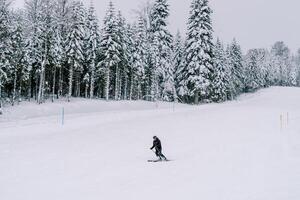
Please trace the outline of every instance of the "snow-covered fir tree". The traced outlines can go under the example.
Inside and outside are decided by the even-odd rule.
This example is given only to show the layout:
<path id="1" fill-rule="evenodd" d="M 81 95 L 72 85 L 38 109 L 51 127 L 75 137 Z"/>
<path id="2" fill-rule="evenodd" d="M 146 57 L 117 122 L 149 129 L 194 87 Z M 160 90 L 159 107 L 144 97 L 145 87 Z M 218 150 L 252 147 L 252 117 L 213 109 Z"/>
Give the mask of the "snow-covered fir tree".
<path id="1" fill-rule="evenodd" d="M 84 56 L 83 58 L 84 40 L 84 27 L 85 11 L 82 3 L 80 2 L 73 2 L 72 8 L 72 12 L 71 21 L 72 24 L 70 28 L 69 33 L 67 40 L 67 45 L 66 49 L 67 53 L 67 57 L 69 66 L 69 82 L 68 97 L 68 101 L 70 101 L 70 99 L 73 93 L 73 83 L 74 73 L 75 75 L 75 96 L 80 96 L 80 84 L 79 82 L 81 77 L 81 73 L 83 69 L 83 62 Z"/>
<path id="2" fill-rule="evenodd" d="M 232 43 L 227 51 L 228 53 L 229 65 L 231 72 L 231 86 L 232 84 L 231 91 L 231 95 L 234 99 L 236 97 L 244 91 L 244 83 L 245 79 L 244 74 L 243 57 L 241 48 L 240 46 L 235 39 L 234 39 Z"/>
<path id="3" fill-rule="evenodd" d="M 101 50 L 102 54 L 101 67 L 105 69 L 105 93 L 104 95 L 107 101 L 108 99 L 109 101 L 111 88 L 110 89 L 111 83 L 111 72 L 114 68 L 115 70 L 121 59 L 120 57 L 121 53 L 120 50 L 121 46 L 119 42 L 118 29 L 118 25 L 116 17 L 115 10 L 114 6 L 112 2 L 109 2 L 109 7 L 104 20 L 104 27 L 102 32 L 101 41 Z"/>
<path id="4" fill-rule="evenodd" d="M 167 101 L 171 100 L 174 96 L 175 91 L 174 84 L 174 79 L 173 75 L 174 71 L 171 64 L 172 46 L 172 36 L 168 30 L 167 25 L 167 20 L 169 16 L 169 6 L 166 0 L 156 0 L 153 6 L 151 15 L 151 19 L 152 47 L 153 59 L 154 67 L 152 70 L 153 75 L 152 78 L 152 94 L 155 100 L 161 97 L 162 99 Z"/>
<path id="5" fill-rule="evenodd" d="M 26 42 L 24 37 L 24 33 L 22 23 L 22 18 L 21 13 L 13 13 L 13 15 L 15 19 L 12 28 L 10 54 L 10 67 L 11 65 L 10 75 L 13 87 L 11 103 L 14 105 L 16 100 L 20 101 L 22 86 L 22 85 L 24 81 L 24 72 L 26 72 L 26 69 L 25 69 L 28 65 L 26 57 Z"/>
<path id="6" fill-rule="evenodd" d="M 226 61 L 226 56 L 224 48 L 220 40 L 218 38 L 217 41 L 215 45 L 214 46 L 214 56 L 213 60 L 214 65 L 212 87 L 212 95 L 211 97 L 213 101 L 218 102 L 226 101 L 230 92 L 230 71 L 228 65 Z"/>
<path id="7" fill-rule="evenodd" d="M 273 66 L 276 70 L 275 84 L 281 86 L 289 86 L 288 79 L 290 64 L 290 51 L 288 47 L 281 41 L 279 41 L 274 44 L 271 50 L 272 58 L 272 64 Z"/>
<path id="8" fill-rule="evenodd" d="M 60 72 L 63 65 L 63 44 L 62 37 L 59 27 L 56 26 L 54 30 L 52 45 L 50 49 L 51 61 L 51 62 L 53 66 L 52 75 L 53 73 L 52 82 L 52 102 L 54 102 L 55 96 L 56 94 L 57 98 L 59 96 L 59 92 L 56 93 L 57 81 L 57 71 L 59 71 Z M 59 78 L 59 82 L 61 81 L 61 78 Z M 61 83 L 57 84 L 59 85 Z"/>
<path id="9" fill-rule="evenodd" d="M 87 53 L 86 51 L 87 57 L 87 63 L 89 67 L 89 71 L 90 87 L 89 95 L 91 99 L 92 98 L 94 97 L 95 85 L 95 77 L 97 62 L 97 56 L 99 49 L 100 42 L 99 40 L 100 38 L 98 22 L 97 17 L 95 13 L 95 9 L 93 3 L 91 3 L 88 13 L 86 28 L 87 40 Z"/>
<path id="10" fill-rule="evenodd" d="M 176 90 L 176 95 L 183 96 L 185 95 L 183 90 L 185 89 L 183 88 L 184 82 L 184 78 L 183 74 L 185 66 L 184 50 L 184 46 L 182 38 L 180 32 L 178 31 L 174 40 L 173 51 L 173 57 L 174 75 L 174 82 Z"/>
<path id="11" fill-rule="evenodd" d="M 259 75 L 261 73 L 259 64 L 257 58 L 258 60 L 258 55 L 256 50 L 254 48 L 253 50 L 249 50 L 248 54 L 246 55 L 245 72 L 245 91 L 248 92 L 252 92 L 260 88 L 261 84 L 260 83 L 261 81 Z"/>
<path id="12" fill-rule="evenodd" d="M 211 15 L 212 11 L 209 6 L 207 0 L 193 0 L 191 5 L 191 9 L 189 18 L 188 23 L 187 42 L 186 51 L 186 59 L 187 65 L 185 71 L 185 77 L 186 81 L 185 85 L 187 89 L 189 98 L 192 98 L 195 104 L 199 104 L 199 100 L 204 100 L 210 98 L 210 88 L 212 80 L 213 64 L 213 48 L 212 35 L 213 31 L 211 21 Z"/>
<path id="13" fill-rule="evenodd" d="M 10 23 L 11 23 L 10 19 L 10 15 L 9 11 L 10 1 L 6 0 L 1 0 L 0 3 L 0 116 L 2 113 L 2 96 L 3 94 L 2 89 L 4 85 L 5 81 L 7 81 L 7 72 L 9 68 L 9 59 L 8 54 L 9 54 L 10 36 Z"/>
<path id="14" fill-rule="evenodd" d="M 116 18 L 117 22 L 117 35 L 119 46 L 119 51 L 120 55 L 119 56 L 120 60 L 118 64 L 116 65 L 115 70 L 115 90 L 114 97 L 115 95 L 115 100 L 120 100 L 122 96 L 122 88 L 123 82 L 127 82 L 128 76 L 127 77 L 130 57 L 128 56 L 132 53 L 128 51 L 133 42 L 129 41 L 128 31 L 125 19 L 122 14 L 119 10 Z"/>
<path id="15" fill-rule="evenodd" d="M 134 40 L 133 59 L 133 63 L 131 71 L 131 94 L 130 99 L 134 98 L 135 99 L 141 99 L 142 95 L 146 95 L 142 88 L 144 84 L 145 78 L 145 70 L 147 66 L 147 54 L 146 50 L 147 46 L 147 38 L 146 27 L 145 22 L 141 16 L 139 16 L 137 24 L 134 31 Z"/>

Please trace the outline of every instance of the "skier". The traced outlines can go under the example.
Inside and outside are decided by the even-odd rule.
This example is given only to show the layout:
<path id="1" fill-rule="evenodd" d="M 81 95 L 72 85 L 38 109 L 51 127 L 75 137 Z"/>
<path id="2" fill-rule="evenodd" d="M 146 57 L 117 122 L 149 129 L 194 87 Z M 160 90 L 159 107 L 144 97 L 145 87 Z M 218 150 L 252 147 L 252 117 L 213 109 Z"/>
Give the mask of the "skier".
<path id="1" fill-rule="evenodd" d="M 162 153 L 162 149 L 161 142 L 157 136 L 154 136 L 153 139 L 153 146 L 149 149 L 153 150 L 155 147 L 155 152 L 156 156 L 160 159 L 158 160 L 162 160 L 162 157 L 166 162 L 167 160 L 167 159 Z"/>

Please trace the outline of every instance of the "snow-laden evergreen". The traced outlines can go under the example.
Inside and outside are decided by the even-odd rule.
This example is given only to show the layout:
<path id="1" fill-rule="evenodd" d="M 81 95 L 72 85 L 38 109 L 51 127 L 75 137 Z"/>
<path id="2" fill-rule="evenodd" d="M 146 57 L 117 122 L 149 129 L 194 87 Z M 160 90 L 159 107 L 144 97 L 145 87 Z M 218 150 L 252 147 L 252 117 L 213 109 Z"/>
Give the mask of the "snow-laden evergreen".
<path id="1" fill-rule="evenodd" d="M 215 45 L 214 46 L 214 52 L 213 50 L 214 56 L 213 60 L 214 66 L 213 72 L 212 91 L 212 100 L 216 102 L 220 102 L 225 101 L 229 98 L 230 98 L 230 79 L 231 74 L 230 69 L 226 60 L 226 54 L 223 45 L 219 39 L 217 39 L 217 41 Z"/>
<path id="2" fill-rule="evenodd" d="M 121 60 L 120 55 L 121 55 L 120 48 L 121 48 L 120 39 L 118 35 L 118 25 L 114 6 L 112 2 L 110 2 L 109 5 L 104 21 L 104 25 L 101 38 L 101 50 L 102 54 L 101 67 L 104 68 L 105 74 L 105 95 L 106 100 L 109 100 L 110 96 L 111 86 L 111 71 L 117 69 L 120 61 Z"/>
<path id="3" fill-rule="evenodd" d="M 95 82 L 95 76 L 97 69 L 96 70 L 97 62 L 97 55 L 99 50 L 100 36 L 98 22 L 93 3 L 92 2 L 88 11 L 88 15 L 86 23 L 86 34 L 87 46 L 86 50 L 87 58 L 87 62 L 89 74 L 90 84 L 89 88 L 90 88 L 89 94 L 90 98 L 94 98 Z"/>
<path id="4" fill-rule="evenodd" d="M 85 10 L 82 3 L 80 2 L 73 2 L 72 8 L 71 21 L 72 22 L 67 40 L 67 47 L 66 47 L 68 63 L 69 67 L 69 82 L 68 97 L 68 101 L 70 101 L 70 99 L 73 93 L 73 84 L 74 74 L 75 76 L 75 96 L 80 96 L 80 87 L 79 83 L 81 76 L 80 77 L 82 70 L 83 72 L 83 63 L 84 55 L 83 57 L 84 41 L 84 24 L 83 24 L 85 17 Z"/>
<path id="5" fill-rule="evenodd" d="M 137 26 L 136 24 L 134 35 L 134 47 L 132 68 L 131 87 L 131 93 L 134 93 L 135 99 L 141 99 L 142 95 L 146 95 L 142 88 L 144 84 L 145 78 L 145 70 L 147 66 L 147 51 L 146 53 L 147 45 L 147 39 L 146 26 L 144 21 L 142 17 L 140 16 L 139 15 Z M 132 95 L 131 98 L 129 99 L 132 99 Z"/>
<path id="6" fill-rule="evenodd" d="M 185 60 L 184 47 L 183 40 L 179 31 L 178 31 L 176 35 L 174 40 L 173 51 L 173 59 L 172 63 L 174 68 L 174 83 L 176 90 L 176 97 L 175 101 L 178 97 L 179 96 L 184 96 L 184 78 Z"/>
<path id="7" fill-rule="evenodd" d="M 211 11 L 208 0 L 193 0 L 188 21 L 187 34 L 184 39 L 178 32 L 174 40 L 168 28 L 168 20 L 170 9 L 167 0 L 153 0 L 137 11 L 136 19 L 130 24 L 110 1 L 104 22 L 99 23 L 95 9 L 92 2 L 87 8 L 81 1 L 67 0 L 27 0 L 23 9 L 14 12 L 9 0 L 0 0 L 0 114 L 3 105 L 14 105 L 24 100 L 35 100 L 40 104 L 50 99 L 53 102 L 60 98 L 71 100 L 71 97 L 102 98 L 109 100 L 150 100 L 180 101 L 185 103 L 218 102 L 235 99 L 239 95 L 245 92 L 253 92 L 264 87 L 277 86 L 300 86 L 300 52 L 293 54 L 284 42 L 276 42 L 271 49 L 251 49 L 244 56 L 236 39 L 228 45 L 219 40 L 214 44 L 213 39 L 213 28 L 211 18 Z"/>
<path id="8" fill-rule="evenodd" d="M 153 56 L 152 56 L 154 64 L 152 74 L 153 72 L 152 79 L 152 90 L 151 92 L 155 100 L 162 99 L 168 101 L 172 99 L 175 92 L 174 83 L 174 79 L 173 74 L 174 72 L 173 67 L 171 64 L 172 42 L 173 42 L 172 36 L 167 27 L 167 22 L 169 15 L 169 6 L 166 0 L 156 0 L 153 6 L 151 16 L 151 27 Z"/>
<path id="9" fill-rule="evenodd" d="M 237 42 L 235 38 L 232 43 L 228 48 L 227 53 L 228 51 L 228 60 L 231 73 L 231 96 L 234 97 L 238 96 L 240 94 L 244 91 L 245 72 L 244 71 L 243 58 L 242 51 L 240 46 Z"/>
<path id="10" fill-rule="evenodd" d="M 9 8 L 10 2 L 7 0 L 1 0 L 0 3 L 0 116 L 2 113 L 2 89 L 4 85 L 4 84 L 7 80 L 7 72 L 9 68 L 9 59 L 8 55 L 9 55 L 10 34 L 10 19 Z"/>
<path id="11" fill-rule="evenodd" d="M 201 101 L 210 98 L 210 87 L 212 82 L 213 64 L 213 48 L 212 35 L 213 31 L 211 21 L 211 15 L 212 11 L 209 6 L 207 0 L 193 0 L 191 5 L 191 9 L 189 18 L 188 23 L 187 42 L 186 49 L 186 62 L 185 77 L 187 92 L 188 96 L 194 99 L 194 103 L 197 104 Z"/>

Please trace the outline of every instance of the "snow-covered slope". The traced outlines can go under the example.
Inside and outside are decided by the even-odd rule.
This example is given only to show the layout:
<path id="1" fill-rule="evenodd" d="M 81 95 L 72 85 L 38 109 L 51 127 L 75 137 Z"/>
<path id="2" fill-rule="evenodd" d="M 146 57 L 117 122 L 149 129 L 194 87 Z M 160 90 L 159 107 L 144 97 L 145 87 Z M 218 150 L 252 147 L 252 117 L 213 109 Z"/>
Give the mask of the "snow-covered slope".
<path id="1" fill-rule="evenodd" d="M 30 103 L 6 110 L 6 114 L 0 117 L 0 200 L 115 200 L 119 199 L 134 200 L 162 199 L 179 200 L 185 199 L 190 200 L 300 200 L 300 88 L 273 88 L 262 90 L 257 93 L 243 96 L 238 101 L 200 106 L 175 105 L 166 103 L 155 104 L 146 102 L 110 102 L 77 100 L 71 104 L 59 103 L 37 106 Z M 155 157 L 150 150 L 153 135 L 159 136 L 163 143 L 164 152 L 171 162 L 149 163 L 146 161 Z M 61 124 L 61 107 L 65 108 L 65 126 Z M 282 115 L 282 124 L 279 116 Z"/>

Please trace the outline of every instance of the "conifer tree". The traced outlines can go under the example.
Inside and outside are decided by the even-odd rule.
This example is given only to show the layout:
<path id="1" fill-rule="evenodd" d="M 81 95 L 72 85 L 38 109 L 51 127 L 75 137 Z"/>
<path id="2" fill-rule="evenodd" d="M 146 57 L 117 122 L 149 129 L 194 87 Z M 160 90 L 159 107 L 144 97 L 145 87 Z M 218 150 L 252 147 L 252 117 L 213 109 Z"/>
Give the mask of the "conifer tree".
<path id="1" fill-rule="evenodd" d="M 219 102 L 226 101 L 228 97 L 228 95 L 230 88 L 230 82 L 229 84 L 230 74 L 229 69 L 226 61 L 226 57 L 225 53 L 224 48 L 220 40 L 218 39 L 214 47 L 214 59 L 213 57 L 214 65 L 214 70 L 212 86 L 212 100 L 216 102 Z"/>
<path id="2" fill-rule="evenodd" d="M 22 18 L 21 13 L 16 13 L 16 12 L 12 14 L 15 15 L 13 16 L 14 22 L 12 25 L 11 43 L 10 52 L 10 62 L 11 70 L 10 74 L 12 78 L 13 91 L 12 92 L 12 98 L 11 102 L 13 106 L 18 96 L 18 102 L 20 101 L 21 97 L 22 83 L 23 85 L 24 80 L 24 76 L 25 68 L 27 67 L 26 50 L 26 44 L 24 36 L 23 28 L 22 23 Z M 19 89 L 17 88 L 18 86 L 19 84 Z"/>
<path id="3" fill-rule="evenodd" d="M 95 77 L 97 61 L 97 57 L 99 45 L 99 37 L 100 37 L 97 17 L 95 13 L 95 9 L 92 3 L 91 4 L 88 12 L 87 23 L 87 44 L 88 42 L 87 49 L 87 53 L 89 69 L 90 89 L 89 94 L 90 98 L 94 98 L 95 82 Z"/>
<path id="4" fill-rule="evenodd" d="M 71 20 L 72 24 L 70 28 L 69 33 L 67 40 L 67 44 L 68 46 L 66 47 L 68 63 L 69 65 L 69 83 L 68 100 L 69 102 L 72 95 L 73 89 L 73 80 L 74 72 L 76 76 L 75 95 L 75 96 L 79 96 L 80 91 L 80 87 L 79 82 L 80 76 L 83 69 L 83 62 L 84 56 L 83 58 L 84 38 L 84 19 L 85 15 L 83 5 L 81 2 L 74 2 L 72 6 L 72 13 Z"/>
<path id="5" fill-rule="evenodd" d="M 249 51 L 246 57 L 245 72 L 245 92 L 252 92 L 260 88 L 260 79 L 259 75 L 260 73 L 260 69 L 258 61 L 258 55 L 256 50 L 255 49 L 253 50 L 249 50 Z"/>
<path id="6" fill-rule="evenodd" d="M 194 103 L 197 104 L 199 103 L 199 99 L 203 100 L 209 97 L 209 92 L 212 80 L 213 64 L 213 52 L 212 33 L 213 33 L 211 21 L 211 14 L 212 12 L 208 4 L 208 0 L 193 0 L 191 5 L 191 9 L 188 24 L 187 40 L 186 53 L 186 59 L 187 65 L 185 73 L 186 73 L 186 86 L 188 90 L 188 95 L 194 99 Z"/>
<path id="7" fill-rule="evenodd" d="M 118 26 L 115 13 L 115 10 L 112 2 L 109 2 L 109 7 L 104 20 L 104 27 L 102 33 L 101 42 L 100 46 L 101 44 L 102 59 L 100 64 L 105 70 L 105 95 L 106 100 L 109 100 L 110 90 L 110 86 L 111 70 L 113 70 L 113 68 L 117 68 L 117 66 L 121 60 L 120 57 L 121 52 L 120 51 L 121 46 L 119 42 L 118 31 Z"/>
<path id="8" fill-rule="evenodd" d="M 9 66 L 9 58 L 8 58 L 10 39 L 10 15 L 9 10 L 10 2 L 7 0 L 0 0 L 0 116 L 2 113 L 2 89 L 6 80 L 7 80 L 7 73 Z"/>
<path id="9" fill-rule="evenodd" d="M 229 55 L 229 62 L 231 73 L 231 80 L 232 88 L 231 86 L 232 92 L 231 90 L 232 97 L 236 97 L 243 92 L 244 88 L 244 70 L 242 53 L 241 48 L 238 44 L 235 39 L 234 39 L 228 50 Z"/>
<path id="10" fill-rule="evenodd" d="M 176 96 L 178 95 L 182 96 L 184 95 L 183 91 L 182 84 L 184 80 L 184 76 L 183 75 L 185 66 L 184 49 L 183 41 L 181 35 L 179 31 L 178 31 L 175 38 L 173 48 L 173 57 L 174 75 L 174 80 L 176 91 Z"/>
<path id="11" fill-rule="evenodd" d="M 152 94 L 156 101 L 160 96 L 165 100 L 169 100 L 170 98 L 168 93 L 174 93 L 174 87 L 173 72 L 171 64 L 172 46 L 172 36 L 168 30 L 167 25 L 167 19 L 169 16 L 169 6 L 166 0 L 156 0 L 153 7 L 151 15 L 151 22 L 152 44 L 153 52 L 152 50 L 154 60 L 153 62 L 154 64 L 152 80 Z"/>

